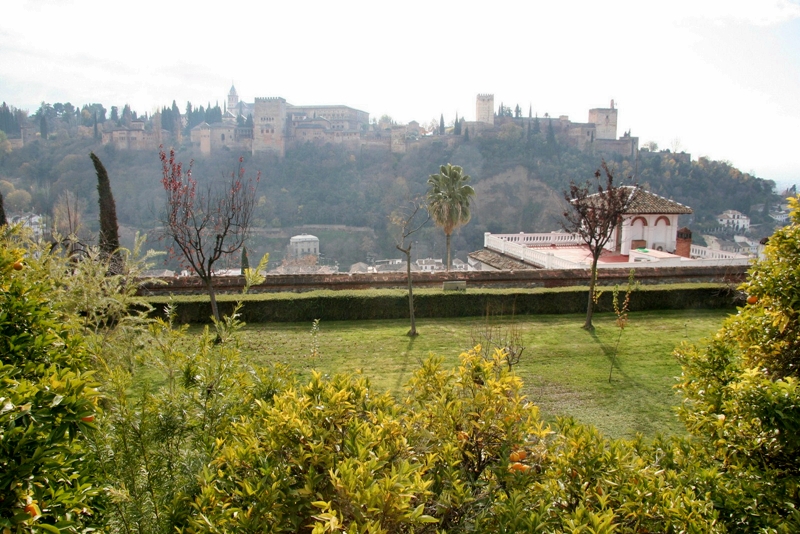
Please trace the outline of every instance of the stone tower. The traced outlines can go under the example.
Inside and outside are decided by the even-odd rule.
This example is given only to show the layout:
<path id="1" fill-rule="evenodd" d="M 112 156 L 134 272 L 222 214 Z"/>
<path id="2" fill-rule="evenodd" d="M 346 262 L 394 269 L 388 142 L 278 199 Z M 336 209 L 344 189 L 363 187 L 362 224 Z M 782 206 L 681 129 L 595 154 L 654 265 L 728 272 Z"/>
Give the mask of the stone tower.
<path id="1" fill-rule="evenodd" d="M 227 111 L 229 111 L 234 115 L 238 112 L 236 111 L 238 107 L 239 99 L 235 86 L 232 85 L 227 98 Z"/>
<path id="2" fill-rule="evenodd" d="M 254 122 L 252 152 L 272 151 L 284 156 L 285 150 L 285 141 L 287 130 L 287 105 L 285 99 L 279 97 L 255 98 L 253 117 Z"/>
<path id="3" fill-rule="evenodd" d="M 476 122 L 486 123 L 490 125 L 494 125 L 494 98 L 493 94 L 478 94 L 476 102 Z"/>
<path id="4" fill-rule="evenodd" d="M 606 139 L 617 140 L 617 111 L 614 105 L 614 100 L 611 99 L 610 108 L 598 108 L 590 109 L 588 122 L 595 124 L 596 130 L 595 139 Z"/>

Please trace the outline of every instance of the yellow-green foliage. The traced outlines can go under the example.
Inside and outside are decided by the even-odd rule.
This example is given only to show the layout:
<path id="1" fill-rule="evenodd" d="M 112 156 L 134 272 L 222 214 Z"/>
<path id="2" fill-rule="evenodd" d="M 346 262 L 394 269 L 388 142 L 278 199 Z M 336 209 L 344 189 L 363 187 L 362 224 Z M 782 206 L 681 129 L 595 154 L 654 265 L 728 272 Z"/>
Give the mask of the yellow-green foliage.
<path id="1" fill-rule="evenodd" d="M 304 384 L 283 367 L 261 368 L 246 360 L 239 349 L 240 307 L 194 342 L 170 320 L 127 315 L 134 293 L 123 274 L 110 276 L 106 265 L 91 253 L 82 261 L 72 262 L 57 253 L 49 254 L 7 233 L 0 256 L 0 525 L 13 531 L 73 531 L 90 529 L 141 534 L 181 532 L 367 533 L 502 532 L 791 532 L 800 530 L 797 511 L 800 406 L 795 359 L 798 332 L 800 216 L 795 212 L 792 225 L 774 237 L 765 261 L 757 265 L 744 290 L 759 298 L 730 320 L 706 347 L 684 347 L 677 353 L 684 366 L 681 387 L 687 398 L 681 413 L 694 439 L 608 441 L 594 429 L 565 418 L 552 425 L 543 422 L 500 350 L 486 357 L 479 346 L 462 354 L 457 368 L 446 369 L 435 355 L 422 362 L 399 398 L 374 390 L 362 374 L 327 376 L 316 373 Z"/>
<path id="2" fill-rule="evenodd" d="M 800 488 L 800 391 L 797 386 L 800 373 L 800 217 L 797 199 L 791 199 L 792 208 L 791 223 L 771 237 L 765 251 L 765 258 L 752 267 L 748 280 L 740 289 L 748 295 L 748 303 L 726 322 L 713 339 L 704 347 L 683 346 L 676 352 L 683 365 L 680 388 L 687 398 L 680 413 L 688 428 L 700 441 L 713 459 L 711 464 L 719 473 L 719 479 L 712 489 L 712 497 L 720 511 L 720 516 L 733 530 L 784 529 L 796 532 L 800 527 L 800 515 L 796 510 Z"/>
<path id="3" fill-rule="evenodd" d="M 80 531 L 87 523 L 92 524 L 93 502 L 98 486 L 85 457 L 88 453 L 87 435 L 94 432 L 98 397 L 97 384 L 88 367 L 87 347 L 82 337 L 73 332 L 75 316 L 61 312 L 53 305 L 52 296 L 57 292 L 56 279 L 41 276 L 31 265 L 37 263 L 37 258 L 29 255 L 31 248 L 21 248 L 25 241 L 16 229 L 0 228 L 3 233 L 0 251 L 0 530 L 7 532 L 54 531 Z"/>

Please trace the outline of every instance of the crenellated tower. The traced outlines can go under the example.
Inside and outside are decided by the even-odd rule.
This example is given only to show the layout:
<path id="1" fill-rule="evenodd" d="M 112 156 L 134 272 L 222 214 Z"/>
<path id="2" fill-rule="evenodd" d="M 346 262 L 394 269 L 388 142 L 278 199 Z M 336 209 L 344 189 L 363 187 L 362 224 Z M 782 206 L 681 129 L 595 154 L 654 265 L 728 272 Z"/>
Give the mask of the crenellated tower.
<path id="1" fill-rule="evenodd" d="M 596 129 L 595 138 L 605 140 L 617 140 L 617 109 L 615 109 L 614 100 L 611 99 L 610 108 L 598 108 L 590 109 L 588 122 L 594 124 Z"/>

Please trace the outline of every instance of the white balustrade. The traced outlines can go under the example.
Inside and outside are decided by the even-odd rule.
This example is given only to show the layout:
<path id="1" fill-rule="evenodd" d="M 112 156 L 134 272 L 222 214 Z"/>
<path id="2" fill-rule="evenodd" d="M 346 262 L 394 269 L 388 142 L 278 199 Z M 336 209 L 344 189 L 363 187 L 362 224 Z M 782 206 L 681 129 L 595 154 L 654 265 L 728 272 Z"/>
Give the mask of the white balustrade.
<path id="1" fill-rule="evenodd" d="M 535 266 L 547 269 L 584 269 L 590 267 L 590 261 L 576 262 L 557 257 L 549 247 L 554 246 L 578 246 L 582 244 L 577 234 L 553 233 L 527 234 L 493 234 L 486 232 L 484 240 L 484 247 Z M 685 266 L 694 265 L 721 266 L 749 264 L 750 259 L 743 255 L 691 245 L 691 259 L 675 258 L 664 258 L 653 261 L 647 257 L 631 251 L 631 261 L 624 263 L 600 263 L 597 268 L 636 268 Z"/>

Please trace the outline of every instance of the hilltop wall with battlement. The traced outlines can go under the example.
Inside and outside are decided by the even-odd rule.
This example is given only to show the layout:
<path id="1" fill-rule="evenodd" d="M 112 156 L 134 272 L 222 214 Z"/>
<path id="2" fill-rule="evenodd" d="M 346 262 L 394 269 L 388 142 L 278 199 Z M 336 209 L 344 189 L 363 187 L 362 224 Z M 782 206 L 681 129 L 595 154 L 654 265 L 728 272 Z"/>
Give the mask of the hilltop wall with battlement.
<path id="1" fill-rule="evenodd" d="M 232 86 L 227 98 L 226 112 L 221 122 L 211 124 L 203 123 L 193 128 L 190 136 L 191 142 L 202 154 L 209 155 L 222 150 L 236 150 L 254 153 L 269 152 L 283 156 L 286 150 L 303 143 L 332 144 L 348 147 L 353 150 L 370 149 L 385 150 L 395 153 L 404 153 L 431 142 L 445 142 L 450 146 L 458 145 L 468 131 L 472 138 L 497 136 L 514 125 L 525 129 L 538 127 L 540 132 L 545 133 L 551 129 L 560 142 L 580 150 L 634 157 L 638 156 L 638 137 L 631 136 L 629 131 L 617 139 L 618 111 L 612 100 L 609 108 L 594 108 L 589 110 L 587 123 L 571 122 L 567 116 L 521 117 L 498 116 L 494 110 L 494 94 L 477 94 L 476 99 L 476 121 L 463 123 L 461 136 L 453 135 L 452 129 L 443 135 L 439 135 L 438 128 L 428 132 L 416 122 L 403 126 L 370 123 L 368 112 L 342 105 L 322 105 L 294 106 L 281 97 L 256 97 L 253 103 L 242 102 Z M 103 134 L 103 144 L 113 144 L 121 150 L 138 150 L 149 149 L 163 142 L 169 133 L 159 128 L 146 131 L 133 128 L 118 128 Z M 242 125 L 245 112 L 248 119 L 248 126 Z"/>

